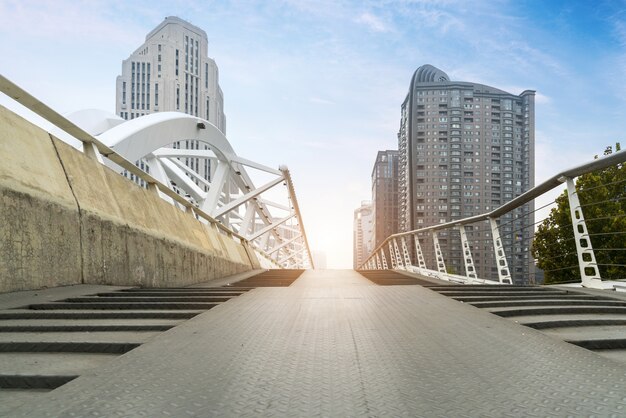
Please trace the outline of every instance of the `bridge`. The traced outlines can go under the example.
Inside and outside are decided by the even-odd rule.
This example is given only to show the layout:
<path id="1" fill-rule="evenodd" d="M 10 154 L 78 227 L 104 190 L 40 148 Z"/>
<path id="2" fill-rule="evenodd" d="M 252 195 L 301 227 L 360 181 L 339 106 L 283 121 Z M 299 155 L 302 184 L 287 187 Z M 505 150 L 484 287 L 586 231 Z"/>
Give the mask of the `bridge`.
<path id="1" fill-rule="evenodd" d="M 65 118 L 5 78 L 0 78 L 0 90 L 53 124 L 59 131 L 46 132 L 5 109 L 0 109 L 0 189 L 2 193 L 0 239 L 0 416 L 292 416 L 624 416 L 626 407 L 626 296 L 620 280 L 602 280 L 573 180 L 579 175 L 623 164 L 626 153 L 619 152 L 563 172 L 490 213 L 391 236 L 372 253 L 360 270 L 315 270 L 289 169 L 273 169 L 237 155 L 227 139 L 207 121 L 178 114 L 157 114 L 122 123 L 97 112 L 81 112 Z M 555 286 L 514 286 L 501 242 L 502 217 L 563 183 L 568 186 L 580 274 L 577 283 Z M 487 223 L 499 280 L 476 277 L 465 227 Z M 450 274 L 436 245 L 439 232 L 459 231 L 466 274 Z M 427 259 L 418 239 L 426 233 L 433 237 L 435 260 Z M 211 180 L 197 174 L 195 157 L 211 161 Z M 199 141 L 195 149 L 183 150 L 166 146 L 181 140 Z M 73 147 L 59 139 L 60 130 L 76 139 Z M 258 186 L 253 172 L 261 172 L 265 181 Z"/>

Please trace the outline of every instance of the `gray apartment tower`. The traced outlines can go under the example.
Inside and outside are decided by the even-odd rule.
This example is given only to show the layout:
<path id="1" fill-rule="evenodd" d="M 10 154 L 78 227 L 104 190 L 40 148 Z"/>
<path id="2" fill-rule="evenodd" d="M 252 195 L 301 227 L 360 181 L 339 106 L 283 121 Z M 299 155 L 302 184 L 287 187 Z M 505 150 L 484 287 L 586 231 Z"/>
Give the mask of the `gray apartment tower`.
<path id="1" fill-rule="evenodd" d="M 372 172 L 372 206 L 374 221 L 374 249 L 385 240 L 389 236 L 398 232 L 398 216 L 399 212 L 398 201 L 398 150 L 387 150 L 378 152 Z"/>
<path id="2" fill-rule="evenodd" d="M 411 80 L 408 94 L 401 107 L 401 121 L 399 135 L 399 227 L 402 232 L 489 212 L 528 190 L 534 186 L 534 139 L 535 118 L 534 103 L 535 91 L 528 90 L 516 95 L 485 85 L 469 82 L 451 81 L 446 73 L 430 65 L 423 65 L 417 69 Z M 521 284 L 528 283 L 534 265 L 528 250 L 533 237 L 534 205 L 530 203 L 500 219 L 500 232 L 514 283 Z M 498 280 L 488 223 L 480 222 L 466 228 L 479 278 Z M 459 231 L 447 230 L 438 234 L 448 269 L 455 273 L 464 272 Z M 431 236 L 424 234 L 420 241 L 429 268 L 434 268 Z"/>

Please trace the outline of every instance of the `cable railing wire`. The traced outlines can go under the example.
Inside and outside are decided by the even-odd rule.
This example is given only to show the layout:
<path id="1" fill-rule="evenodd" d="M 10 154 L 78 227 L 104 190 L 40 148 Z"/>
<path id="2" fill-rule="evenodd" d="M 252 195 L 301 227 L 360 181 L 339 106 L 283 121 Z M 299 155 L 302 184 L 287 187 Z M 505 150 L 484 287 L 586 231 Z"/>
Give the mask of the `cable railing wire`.
<path id="1" fill-rule="evenodd" d="M 615 219 L 626 217 L 626 214 L 617 214 L 619 215 L 606 216 L 594 218 L 586 218 L 585 221 L 588 222 L 600 220 Z"/>
<path id="2" fill-rule="evenodd" d="M 616 231 L 612 232 L 594 233 L 590 233 L 587 235 L 591 237 L 594 236 L 605 236 L 622 235 L 626 234 L 626 231 Z"/>
<path id="3" fill-rule="evenodd" d="M 580 205 L 581 208 L 607 203 L 615 203 L 621 201 L 625 201 L 626 197 L 618 197 L 620 198 L 615 198 L 604 200 L 605 201 L 592 202 Z"/>
<path id="4" fill-rule="evenodd" d="M 585 192 L 608 186 L 612 185 L 626 182 L 626 179 L 622 180 L 620 180 L 608 183 L 601 184 L 597 186 L 591 187 L 586 187 L 581 190 L 581 192 Z"/>
<path id="5" fill-rule="evenodd" d="M 544 273 L 554 272 L 557 271 L 561 271 L 571 269 L 577 269 L 580 267 L 576 264 L 571 266 L 554 269 L 547 270 L 543 270 Z"/>
<path id="6" fill-rule="evenodd" d="M 501 223 L 498 228 L 500 228 L 516 221 L 520 219 L 528 216 L 534 213 L 547 207 L 555 204 L 557 200 L 553 200 L 553 201 L 540 207 L 533 210 L 514 219 L 505 223 Z"/>

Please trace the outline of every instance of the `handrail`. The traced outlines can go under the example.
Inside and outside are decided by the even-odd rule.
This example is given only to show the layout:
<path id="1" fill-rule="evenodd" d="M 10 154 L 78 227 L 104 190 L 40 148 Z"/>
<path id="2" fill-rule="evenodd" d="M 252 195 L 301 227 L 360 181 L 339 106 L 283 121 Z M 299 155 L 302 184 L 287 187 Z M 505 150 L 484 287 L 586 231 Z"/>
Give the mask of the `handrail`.
<path id="1" fill-rule="evenodd" d="M 423 232 L 440 230 L 487 220 L 491 218 L 496 218 L 531 201 L 545 193 L 561 185 L 569 178 L 574 178 L 586 173 L 607 168 L 617 164 L 626 162 L 626 150 L 622 150 L 603 157 L 595 159 L 563 171 L 553 176 L 510 201 L 489 212 L 474 216 L 400 233 L 393 234 L 388 237 L 372 251 L 359 268 L 363 268 L 370 259 L 382 248 L 387 245 L 390 240 Z"/>

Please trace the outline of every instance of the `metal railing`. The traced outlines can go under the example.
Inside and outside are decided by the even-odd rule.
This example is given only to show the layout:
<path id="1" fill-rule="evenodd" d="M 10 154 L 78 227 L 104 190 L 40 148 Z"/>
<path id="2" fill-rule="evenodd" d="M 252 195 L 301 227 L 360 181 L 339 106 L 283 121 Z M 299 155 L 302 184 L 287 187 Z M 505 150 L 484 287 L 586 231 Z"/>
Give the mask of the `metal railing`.
<path id="1" fill-rule="evenodd" d="M 566 268 L 579 270 L 580 279 L 575 281 L 579 285 L 590 288 L 603 289 L 618 289 L 625 286 L 621 283 L 602 279 L 599 269 L 602 264 L 597 262 L 591 238 L 595 236 L 626 234 L 625 230 L 596 233 L 589 233 L 586 222 L 593 221 L 612 220 L 626 215 L 621 213 L 610 214 L 603 217 L 585 220 L 584 208 L 601 202 L 581 204 L 574 180 L 581 175 L 600 171 L 626 162 L 626 150 L 622 150 L 577 166 L 559 173 L 508 202 L 489 212 L 478 215 L 391 235 L 387 238 L 372 252 L 361 266 L 362 270 L 400 269 L 448 281 L 469 284 L 513 284 L 513 279 L 509 267 L 510 254 L 505 253 L 507 248 L 503 243 L 503 238 L 519 237 L 523 233 L 531 240 L 535 226 L 543 222 L 525 222 L 517 229 L 512 229 L 510 225 L 514 222 L 520 223 L 520 218 L 527 217 L 533 220 L 533 214 L 554 204 L 555 200 L 534 210 L 524 205 L 533 204 L 536 199 L 565 183 L 567 190 L 567 198 L 569 205 L 572 231 L 571 240 L 575 241 L 575 252 L 559 256 L 576 255 L 577 263 Z M 489 242 L 493 254 L 491 258 L 497 270 L 497 277 L 483 278 L 478 277 L 472 255 L 472 245 L 466 234 L 466 228 L 474 228 L 473 224 L 482 222 L 487 223 L 487 227 L 474 232 L 485 233 L 486 238 L 472 240 L 474 244 Z M 457 274 L 446 267 L 446 261 L 439 241 L 441 236 L 454 239 L 452 231 L 458 231 L 465 274 Z M 428 269 L 422 245 L 425 236 L 430 236 L 433 246 Z M 622 200 L 626 199 L 626 186 L 624 186 L 624 196 L 611 196 L 608 201 Z M 626 248 L 603 248 L 605 252 L 626 251 Z M 529 242 L 526 250 L 529 266 L 532 262 Z M 514 216 L 511 213 L 522 208 L 526 209 Z M 622 264 L 603 264 L 619 268 Z M 624 273 L 622 279 L 626 279 L 626 265 L 624 265 Z M 501 234 L 503 227 L 508 230 Z"/>
<path id="2" fill-rule="evenodd" d="M 135 176 L 144 182 L 148 189 L 153 191 L 160 197 L 194 216 L 194 218 L 247 247 L 257 252 L 269 267 L 280 268 L 294 268 L 293 264 L 281 264 L 279 259 L 268 252 L 267 237 L 264 242 L 265 246 L 255 245 L 249 237 L 227 226 L 201 208 L 192 199 L 187 199 L 178 192 L 155 177 L 143 170 L 90 133 L 57 112 L 5 77 L 0 74 L 0 91 L 73 137 L 82 142 L 84 154 L 104 165 L 104 156 L 118 167 Z M 290 217 L 298 220 L 302 243 L 298 252 L 300 260 L 304 260 L 303 264 L 295 267 L 313 267 L 313 262 L 306 237 L 289 170 L 284 166 L 277 170 L 273 170 L 282 175 L 280 182 L 285 182 L 289 192 L 289 199 L 294 209 Z M 269 224 L 266 229 L 266 235 L 278 235 L 275 230 L 282 224 Z M 253 189 L 249 201 L 254 201 L 257 209 L 261 207 L 256 201 L 260 191 L 255 194 Z M 241 165 L 250 165 L 265 168 L 259 164 L 240 158 Z M 273 237 L 273 242 L 277 245 L 282 245 L 285 239 Z M 246 175 L 242 168 L 236 172 L 238 176 Z M 201 123 L 197 123 L 198 130 L 207 128 Z M 259 239 L 262 234 L 258 234 L 254 239 Z M 246 190 L 250 191 L 250 186 L 246 185 Z M 267 221 L 268 216 L 264 214 Z"/>

